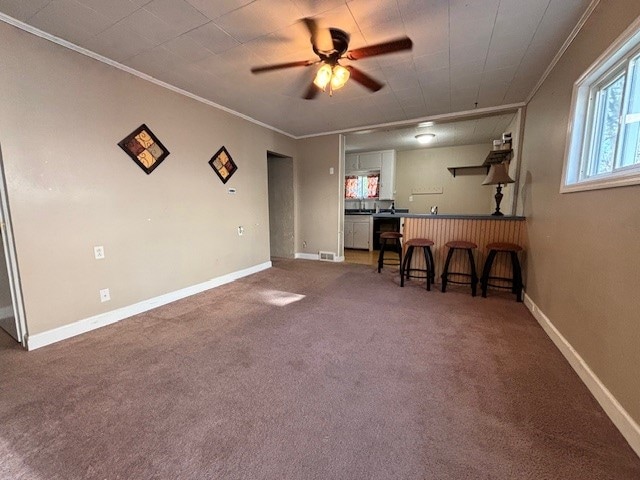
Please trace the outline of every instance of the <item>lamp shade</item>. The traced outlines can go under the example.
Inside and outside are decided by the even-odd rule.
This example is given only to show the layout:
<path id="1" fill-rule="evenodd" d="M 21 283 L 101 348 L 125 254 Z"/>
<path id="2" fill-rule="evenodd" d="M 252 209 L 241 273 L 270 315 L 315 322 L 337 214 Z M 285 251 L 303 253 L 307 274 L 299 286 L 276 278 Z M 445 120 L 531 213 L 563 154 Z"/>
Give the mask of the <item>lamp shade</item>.
<path id="1" fill-rule="evenodd" d="M 321 89 L 324 90 L 331 80 L 332 74 L 332 69 L 330 65 L 324 64 L 318 71 L 313 82 L 317 86 Z"/>
<path id="2" fill-rule="evenodd" d="M 343 87 L 346 83 L 350 76 L 349 70 L 344 67 L 340 65 L 335 65 L 332 72 L 331 83 L 332 89 L 336 90 Z"/>
<path id="3" fill-rule="evenodd" d="M 508 174 L 505 163 L 501 163 L 497 164 L 491 164 L 489 172 L 482 185 L 495 185 L 513 183 L 515 182 Z"/>

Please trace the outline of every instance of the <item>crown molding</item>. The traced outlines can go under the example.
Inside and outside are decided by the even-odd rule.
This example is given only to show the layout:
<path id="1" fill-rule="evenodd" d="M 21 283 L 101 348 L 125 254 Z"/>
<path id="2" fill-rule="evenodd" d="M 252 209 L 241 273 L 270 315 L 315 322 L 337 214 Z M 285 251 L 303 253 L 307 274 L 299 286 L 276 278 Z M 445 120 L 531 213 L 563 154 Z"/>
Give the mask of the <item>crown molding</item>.
<path id="1" fill-rule="evenodd" d="M 497 106 L 480 108 L 469 110 L 435 115 L 379 124 L 367 125 L 345 129 L 306 135 L 295 137 L 297 139 L 303 139 L 335 134 L 346 134 L 356 132 L 363 130 L 373 130 L 381 128 L 398 127 L 404 127 L 427 121 L 437 122 L 462 120 L 479 116 L 493 115 L 517 110 L 526 106 L 525 102 L 515 103 Z"/>
<path id="2" fill-rule="evenodd" d="M 583 14 L 580 19 L 556 54 L 547 68 L 526 99 L 525 104 L 530 102 L 546 80 L 549 75 L 583 27 L 598 5 L 601 0 L 592 0 L 592 1 Z"/>

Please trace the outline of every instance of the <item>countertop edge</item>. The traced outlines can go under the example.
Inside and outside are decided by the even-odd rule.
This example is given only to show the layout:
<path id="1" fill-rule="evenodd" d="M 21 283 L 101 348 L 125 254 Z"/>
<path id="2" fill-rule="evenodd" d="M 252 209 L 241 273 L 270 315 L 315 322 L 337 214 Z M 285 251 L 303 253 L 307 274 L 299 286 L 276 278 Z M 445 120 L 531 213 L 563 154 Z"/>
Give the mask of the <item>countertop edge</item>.
<path id="1" fill-rule="evenodd" d="M 458 219 L 481 220 L 498 220 L 523 221 L 527 218 L 523 216 L 512 216 L 508 215 L 500 216 L 494 216 L 489 214 L 485 215 L 480 214 L 474 215 L 452 214 L 423 214 L 401 213 L 375 213 L 371 215 L 375 218 L 414 218 L 421 219 L 419 218 L 430 219 Z"/>

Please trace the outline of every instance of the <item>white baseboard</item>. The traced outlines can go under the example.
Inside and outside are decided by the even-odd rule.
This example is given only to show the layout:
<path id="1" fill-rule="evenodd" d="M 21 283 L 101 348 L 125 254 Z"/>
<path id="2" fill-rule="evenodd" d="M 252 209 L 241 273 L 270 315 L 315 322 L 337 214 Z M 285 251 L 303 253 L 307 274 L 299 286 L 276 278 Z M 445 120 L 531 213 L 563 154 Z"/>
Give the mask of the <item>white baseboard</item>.
<path id="1" fill-rule="evenodd" d="M 537 306 L 529 296 L 524 294 L 524 303 L 544 330 L 564 356 L 595 398 L 638 456 L 640 456 L 640 427 L 590 368 L 584 360 L 568 341 L 557 329 L 550 320 Z"/>
<path id="2" fill-rule="evenodd" d="M 295 253 L 295 259 L 317 260 L 319 260 L 319 254 L 297 253 Z M 345 261 L 345 257 L 343 256 L 335 256 L 334 258 L 334 262 L 343 262 Z"/>
<path id="3" fill-rule="evenodd" d="M 319 260 L 319 255 L 317 254 L 299 253 L 295 253 L 295 259 L 317 260 Z"/>
<path id="4" fill-rule="evenodd" d="M 188 287 L 124 307 L 80 320 L 70 324 L 40 333 L 26 336 L 26 346 L 29 351 L 64 340 L 98 328 L 112 324 L 124 319 L 192 295 L 223 285 L 271 267 L 273 263 L 269 261 L 254 266 L 218 277 L 199 284 Z"/>

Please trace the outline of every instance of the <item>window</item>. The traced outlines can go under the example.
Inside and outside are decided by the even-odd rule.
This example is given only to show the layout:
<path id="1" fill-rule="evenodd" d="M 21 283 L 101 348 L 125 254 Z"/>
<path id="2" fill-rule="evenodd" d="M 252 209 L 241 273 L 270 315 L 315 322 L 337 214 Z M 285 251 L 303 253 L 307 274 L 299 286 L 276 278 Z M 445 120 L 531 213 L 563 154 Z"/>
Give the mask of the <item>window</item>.
<path id="1" fill-rule="evenodd" d="M 636 184 L 640 184 L 640 18 L 589 68 L 575 84 L 572 105 L 572 114 L 567 144 L 567 152 L 561 192 L 567 192 Z"/>
<path id="2" fill-rule="evenodd" d="M 357 176 L 345 176 L 345 199 L 362 199 L 379 198 L 379 173 L 374 174 Z"/>

